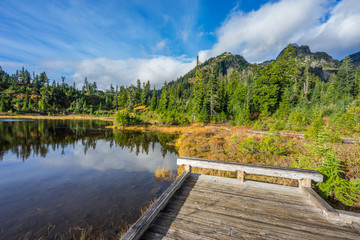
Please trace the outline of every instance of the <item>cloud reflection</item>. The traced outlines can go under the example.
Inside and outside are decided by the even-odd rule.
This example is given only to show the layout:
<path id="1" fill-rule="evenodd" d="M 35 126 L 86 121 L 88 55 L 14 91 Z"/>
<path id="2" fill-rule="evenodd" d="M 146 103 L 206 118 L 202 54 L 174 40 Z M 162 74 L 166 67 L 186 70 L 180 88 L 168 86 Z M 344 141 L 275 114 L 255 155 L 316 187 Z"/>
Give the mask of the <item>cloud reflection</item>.
<path id="1" fill-rule="evenodd" d="M 130 147 L 126 147 L 112 146 L 110 149 L 110 143 L 103 140 L 97 140 L 95 149 L 91 148 L 84 152 L 84 146 L 80 143 L 76 143 L 73 148 L 69 146 L 65 148 L 64 155 L 59 154 L 59 152 L 53 152 L 49 153 L 46 159 L 40 158 L 39 160 L 42 164 L 47 165 L 61 167 L 81 167 L 87 169 L 92 169 L 100 171 L 115 169 L 117 170 L 122 169 L 127 171 L 136 172 L 143 171 L 154 172 L 159 167 L 167 167 L 171 169 L 176 169 L 176 162 L 177 154 L 168 152 L 163 156 L 160 143 L 155 143 L 154 149 L 150 149 L 147 153 L 141 149 L 137 155 Z"/>

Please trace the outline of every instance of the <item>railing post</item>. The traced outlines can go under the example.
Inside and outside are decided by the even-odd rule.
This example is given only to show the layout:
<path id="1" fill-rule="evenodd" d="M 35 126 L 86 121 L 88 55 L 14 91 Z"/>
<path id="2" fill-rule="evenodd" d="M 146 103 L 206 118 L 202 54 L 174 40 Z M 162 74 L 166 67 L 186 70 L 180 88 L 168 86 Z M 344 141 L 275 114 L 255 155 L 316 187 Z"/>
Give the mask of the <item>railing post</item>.
<path id="1" fill-rule="evenodd" d="M 186 164 L 185 167 L 185 171 L 187 171 L 191 172 L 191 165 Z"/>
<path id="2" fill-rule="evenodd" d="M 243 183 L 244 182 L 245 172 L 243 171 L 239 171 L 238 169 L 237 174 L 237 180 L 239 183 Z"/>
<path id="3" fill-rule="evenodd" d="M 311 179 L 300 179 L 299 182 L 299 188 L 306 187 L 310 187 L 311 189 Z"/>

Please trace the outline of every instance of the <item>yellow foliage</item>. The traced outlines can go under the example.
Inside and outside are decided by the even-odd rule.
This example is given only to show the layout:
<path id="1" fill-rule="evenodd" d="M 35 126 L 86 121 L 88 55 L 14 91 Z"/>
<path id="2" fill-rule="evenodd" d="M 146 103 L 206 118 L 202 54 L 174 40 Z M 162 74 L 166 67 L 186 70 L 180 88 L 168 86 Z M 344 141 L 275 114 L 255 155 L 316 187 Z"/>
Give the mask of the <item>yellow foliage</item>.
<path id="1" fill-rule="evenodd" d="M 155 178 L 160 180 L 163 181 L 172 181 L 176 179 L 176 175 L 169 169 L 167 167 L 163 167 L 161 168 L 157 168 L 154 174 L 155 174 Z"/>

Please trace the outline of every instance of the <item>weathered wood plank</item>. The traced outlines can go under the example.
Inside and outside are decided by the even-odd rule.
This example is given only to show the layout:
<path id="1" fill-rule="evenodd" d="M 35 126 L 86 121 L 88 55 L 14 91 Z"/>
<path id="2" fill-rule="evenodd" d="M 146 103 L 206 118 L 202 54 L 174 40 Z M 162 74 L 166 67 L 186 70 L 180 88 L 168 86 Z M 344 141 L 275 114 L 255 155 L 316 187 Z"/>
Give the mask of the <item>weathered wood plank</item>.
<path id="1" fill-rule="evenodd" d="M 210 206 L 205 209 L 200 209 L 197 207 L 192 207 L 184 204 L 178 211 L 178 207 L 171 202 L 167 208 L 170 209 L 173 207 L 179 218 L 183 216 L 189 216 L 193 217 L 196 225 L 196 219 L 202 218 L 205 219 L 222 219 L 226 225 L 227 224 L 245 225 L 246 228 L 250 226 L 254 228 L 263 229 L 268 229 L 278 233 L 281 233 L 285 236 L 296 236 L 300 239 L 308 238 L 311 236 L 315 239 L 320 239 L 319 236 L 326 237 L 334 237 L 342 239 L 358 239 L 359 236 L 351 229 L 347 226 L 335 230 L 334 225 L 330 224 L 327 226 L 321 228 L 308 224 L 304 225 L 295 221 L 291 221 L 287 222 L 275 217 L 263 216 L 261 214 L 253 215 L 255 214 L 234 211 L 230 212 L 216 206 Z"/>
<path id="2" fill-rule="evenodd" d="M 317 213 L 317 215 L 311 214 L 302 214 L 297 211 L 292 211 L 289 209 L 270 209 L 265 205 L 254 204 L 254 206 L 250 208 L 244 207 L 240 204 L 236 205 L 235 204 L 231 205 L 227 204 L 223 199 L 219 199 L 216 201 L 208 201 L 199 198 L 197 201 L 195 196 L 194 198 L 184 200 L 182 199 L 174 199 L 169 204 L 169 208 L 179 209 L 182 207 L 187 207 L 193 209 L 194 216 L 196 216 L 198 211 L 209 211 L 215 213 L 219 213 L 234 217 L 257 221 L 266 224 L 269 222 L 280 226 L 293 227 L 297 229 L 312 229 L 315 231 L 318 229 L 327 229 L 330 225 L 333 232 L 344 231 L 344 226 L 350 231 L 345 224 L 336 225 L 334 224 L 329 225 L 329 223 L 321 214 Z M 251 204 L 247 202 L 246 205 Z"/>
<path id="3" fill-rule="evenodd" d="M 172 217 L 167 214 L 161 214 L 157 220 L 156 219 L 156 224 L 159 225 L 169 227 L 169 229 L 185 232 L 190 232 L 203 237 L 213 239 L 235 240 L 240 239 L 246 239 L 239 233 L 236 237 L 234 232 L 231 231 L 231 229 L 225 226 L 220 226 L 212 224 L 204 224 L 200 222 L 195 219 L 190 220 L 178 217 Z"/>
<path id="4" fill-rule="evenodd" d="M 238 224 L 233 222 L 229 223 L 225 221 L 221 218 L 209 218 L 200 216 L 182 215 L 177 215 L 170 211 L 165 211 L 167 212 L 162 212 L 160 218 L 162 219 L 167 218 L 171 221 L 181 220 L 182 221 L 188 221 L 198 226 L 202 226 L 203 225 L 207 226 L 212 227 L 223 234 L 227 234 L 231 236 L 237 237 L 237 239 L 279 239 L 279 236 L 276 236 L 276 233 L 267 230 L 263 231 L 262 228 L 259 232 L 259 228 L 251 228 L 245 227 L 241 224 Z"/>
<path id="5" fill-rule="evenodd" d="M 318 234 L 305 233 L 301 233 L 297 230 L 290 229 L 283 227 L 256 221 L 244 219 L 240 219 L 225 215 L 203 211 L 196 214 L 178 214 L 175 219 L 171 219 L 171 221 L 188 221 L 193 223 L 193 225 L 200 226 L 204 225 L 211 226 L 218 231 L 223 232 L 227 232 L 238 239 L 315 239 L 322 235 L 315 236 Z M 161 213 L 161 218 L 158 219 L 162 219 L 166 216 L 163 214 L 167 214 L 171 216 L 171 212 L 167 212 L 165 213 Z M 217 230 L 223 228 L 223 231 Z M 184 209 L 187 210 L 186 206 Z"/>
<path id="6" fill-rule="evenodd" d="M 302 187 L 301 189 L 304 193 L 305 195 L 309 197 L 310 201 L 323 211 L 323 214 L 328 217 L 334 217 L 339 215 L 337 211 L 331 207 L 328 203 L 317 194 L 314 190 L 309 187 Z"/>
<path id="7" fill-rule="evenodd" d="M 259 165 L 243 163 L 232 162 L 228 162 L 213 160 L 202 159 L 194 158 L 182 157 L 177 159 L 177 165 L 190 165 L 194 167 L 204 168 L 227 171 L 243 171 L 247 174 L 252 174 L 269 176 L 286 178 L 299 180 L 302 179 L 310 179 L 316 182 L 323 182 L 323 176 L 316 171 L 312 170 L 298 169 L 273 166 Z"/>
<path id="8" fill-rule="evenodd" d="M 339 214 L 340 219 L 343 219 L 348 221 L 360 223 L 360 213 L 350 212 L 349 211 L 337 210 L 337 211 Z"/>
<path id="9" fill-rule="evenodd" d="M 190 179 L 183 187 L 190 190 L 192 189 L 198 191 L 196 190 L 202 191 L 222 194 L 226 194 L 230 197 L 235 197 L 240 196 L 248 198 L 255 198 L 267 200 L 271 201 L 275 201 L 286 202 L 292 204 L 297 204 L 297 203 L 301 204 L 308 199 L 300 190 L 297 192 L 277 192 L 270 189 L 265 189 L 242 186 L 249 182 L 245 182 L 243 185 L 239 185 L 235 187 L 217 183 L 215 182 L 194 181 Z"/>
<path id="10" fill-rule="evenodd" d="M 158 199 L 145 213 L 142 217 L 135 222 L 121 239 L 122 240 L 136 240 L 140 238 L 144 233 L 158 214 L 166 205 L 175 192 L 178 190 L 191 173 L 189 171 L 185 171 L 172 183 Z"/>
<path id="11" fill-rule="evenodd" d="M 269 198 L 265 195 L 261 195 L 257 196 L 256 195 L 250 196 L 246 192 L 238 194 L 234 190 L 234 193 L 230 193 L 225 190 L 222 192 L 215 192 L 210 189 L 203 188 L 203 189 L 198 188 L 194 189 L 190 187 L 184 186 L 180 191 L 178 195 L 174 195 L 174 197 L 184 198 L 184 199 L 193 197 L 202 197 L 210 199 L 227 198 L 229 202 L 231 201 L 238 202 L 243 204 L 247 203 L 262 204 L 272 205 L 278 208 L 291 208 L 297 211 L 301 211 L 311 213 L 318 214 L 319 210 L 315 208 L 306 208 L 312 206 L 309 204 L 305 204 L 309 201 L 301 196 L 299 197 L 305 201 L 302 202 L 297 200 L 292 201 L 291 199 L 279 199 Z M 190 196 L 186 196 L 189 193 L 191 193 Z M 185 197 L 180 196 L 185 195 Z"/>
<path id="12" fill-rule="evenodd" d="M 290 209 L 291 205 L 278 204 L 276 203 L 272 205 L 270 202 L 259 201 L 257 200 L 238 199 L 238 201 L 235 199 L 230 199 L 226 197 L 210 196 L 198 195 L 193 193 L 186 198 L 179 195 L 174 195 L 173 200 L 175 201 L 177 200 L 182 201 L 188 204 L 200 204 L 204 206 L 215 204 L 220 207 L 222 207 L 225 209 L 230 208 L 239 211 L 252 212 L 255 214 L 257 213 L 267 215 L 265 214 L 274 215 L 274 214 L 278 217 L 289 219 L 294 218 L 293 220 L 300 217 L 307 221 L 319 221 L 321 216 L 324 221 L 324 217 L 319 215 L 319 211 L 307 210 L 306 205 L 296 208 L 291 208 Z"/>
<path id="13" fill-rule="evenodd" d="M 164 239 L 177 239 L 196 240 L 210 240 L 210 238 L 206 238 L 202 236 L 199 236 L 193 233 L 187 232 L 184 231 L 171 228 L 168 227 L 170 226 L 163 226 L 155 223 L 154 223 L 150 226 L 149 231 L 155 234 L 156 234 L 159 239 L 163 239 L 161 237 L 162 235 Z"/>

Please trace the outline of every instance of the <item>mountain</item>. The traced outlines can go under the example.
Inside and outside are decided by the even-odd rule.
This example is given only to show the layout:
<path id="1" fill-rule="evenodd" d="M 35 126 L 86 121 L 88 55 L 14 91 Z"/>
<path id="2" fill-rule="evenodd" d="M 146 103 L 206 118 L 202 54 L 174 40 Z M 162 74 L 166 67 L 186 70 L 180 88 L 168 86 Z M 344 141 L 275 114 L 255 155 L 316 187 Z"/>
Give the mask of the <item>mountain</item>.
<path id="1" fill-rule="evenodd" d="M 226 52 L 218 56 L 210 58 L 203 63 L 199 64 L 199 68 L 203 70 L 206 74 L 212 71 L 215 75 L 217 75 L 221 80 L 224 75 L 230 76 L 232 72 L 236 69 L 236 70 L 241 71 L 250 65 L 250 63 L 246 61 L 244 57 L 236 54 L 232 54 L 228 52 Z M 195 78 L 196 68 L 194 68 L 186 74 L 176 80 L 177 83 L 186 84 L 193 82 Z"/>
<path id="2" fill-rule="evenodd" d="M 337 72 L 341 64 L 341 62 L 333 58 L 325 52 L 318 52 L 312 53 L 308 45 L 303 45 L 299 46 L 298 44 L 294 43 L 290 45 L 295 49 L 294 57 L 303 68 L 304 70 L 306 65 L 309 66 L 309 72 L 313 74 L 326 82 L 330 78 L 331 74 Z M 277 59 L 284 54 L 285 48 L 284 48 L 277 57 Z"/>
<path id="3" fill-rule="evenodd" d="M 356 67 L 360 66 L 360 51 L 351 55 L 349 55 L 349 56 L 352 61 L 352 65 L 353 63 Z"/>
<path id="4" fill-rule="evenodd" d="M 318 77 L 325 82 L 329 80 L 331 74 L 336 73 L 341 65 L 341 61 L 335 59 L 325 52 L 312 52 L 309 46 L 305 45 L 299 45 L 294 43 L 290 45 L 295 49 L 294 56 L 297 62 L 301 66 L 302 72 L 308 65 L 308 71 Z M 203 63 L 199 64 L 198 68 L 202 69 L 206 76 L 209 76 L 211 71 L 221 79 L 226 75 L 230 77 L 233 71 L 236 70 L 240 72 L 245 72 L 251 74 L 256 66 L 260 65 L 264 66 L 275 60 L 266 61 L 260 64 L 251 64 L 242 56 L 236 54 L 232 54 L 228 52 L 226 52 L 216 57 L 210 58 Z M 196 69 L 196 67 L 184 75 L 169 84 L 182 85 L 187 85 L 188 87 L 194 82 Z M 350 55 L 354 65 L 359 66 L 360 64 L 360 52 Z M 285 48 L 278 54 L 277 59 L 284 54 Z"/>

